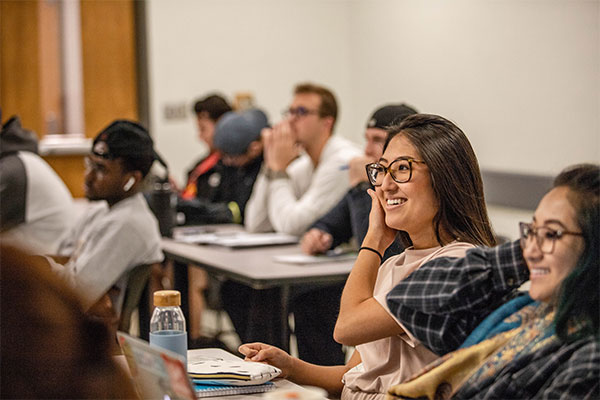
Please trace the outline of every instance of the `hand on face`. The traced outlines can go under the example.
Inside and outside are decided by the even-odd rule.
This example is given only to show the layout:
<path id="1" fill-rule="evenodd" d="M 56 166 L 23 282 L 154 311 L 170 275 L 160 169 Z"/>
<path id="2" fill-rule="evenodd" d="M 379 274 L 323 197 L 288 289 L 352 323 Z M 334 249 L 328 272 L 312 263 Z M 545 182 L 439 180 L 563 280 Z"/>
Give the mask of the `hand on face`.
<path id="1" fill-rule="evenodd" d="M 369 180 L 368 179 L 365 168 L 367 164 L 377 161 L 375 158 L 365 155 L 353 158 L 349 163 L 349 178 L 351 187 L 355 186 L 361 182 L 365 182 Z"/>
<path id="2" fill-rule="evenodd" d="M 379 199 L 374 190 L 368 188 L 367 192 L 371 198 L 372 202 L 369 217 L 369 225 L 367 233 L 363 242 L 363 245 L 375 248 L 382 253 L 392 244 L 396 237 L 397 231 L 388 226 L 385 221 L 385 213 Z"/>
<path id="3" fill-rule="evenodd" d="M 282 370 L 282 374 L 278 377 L 283 378 L 287 378 L 293 373 L 293 358 L 287 353 L 279 348 L 262 343 L 250 343 L 241 345 L 238 349 L 239 352 L 245 356 L 245 361 L 262 362 L 276 367 Z"/>
<path id="4" fill-rule="evenodd" d="M 317 228 L 313 228 L 306 232 L 302 238 L 300 243 L 302 251 L 307 254 L 312 255 L 317 254 L 324 253 L 330 249 L 333 239 L 331 235 Z"/>
<path id="5" fill-rule="evenodd" d="M 287 167 L 299 154 L 299 150 L 292 132 L 289 121 L 285 120 L 278 124 L 272 129 L 265 128 L 262 132 L 262 136 L 264 147 L 265 162 L 268 168 L 274 171 L 284 171 Z"/>

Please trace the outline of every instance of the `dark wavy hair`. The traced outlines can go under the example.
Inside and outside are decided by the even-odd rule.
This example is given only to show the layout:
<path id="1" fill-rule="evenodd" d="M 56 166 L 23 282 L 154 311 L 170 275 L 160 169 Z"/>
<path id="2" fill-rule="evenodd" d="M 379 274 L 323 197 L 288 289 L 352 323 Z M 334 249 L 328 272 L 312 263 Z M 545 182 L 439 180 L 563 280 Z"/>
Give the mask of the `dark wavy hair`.
<path id="1" fill-rule="evenodd" d="M 194 112 L 198 115 L 204 112 L 207 113 L 210 119 L 215 122 L 223 115 L 228 112 L 233 110 L 232 108 L 224 97 L 218 94 L 211 94 L 196 101 L 193 107 Z"/>
<path id="2" fill-rule="evenodd" d="M 567 187 L 569 191 L 566 197 L 576 211 L 576 221 L 583 235 L 584 249 L 572 272 L 565 278 L 561 286 L 555 317 L 555 324 L 557 336 L 564 341 L 570 341 L 591 335 L 597 336 L 599 332 L 600 306 L 600 260 L 600 166 L 591 164 L 581 164 L 566 168 L 555 178 L 554 187 Z M 569 334 L 569 328 L 579 323 L 580 328 Z"/>
<path id="3" fill-rule="evenodd" d="M 387 129 L 389 133 L 384 147 L 384 151 L 395 136 L 401 135 L 407 138 L 418 151 L 429 169 L 433 188 L 439 207 L 433 221 L 438 243 L 445 245 L 440 233 L 443 228 L 451 237 L 477 245 L 494 246 L 496 242 L 487 213 L 481 176 L 477 159 L 469 141 L 460 128 L 450 121 L 440 116 L 425 114 L 415 114 L 407 117 L 400 123 Z M 401 231 L 400 236 L 405 246 L 413 245 L 408 234 Z"/>

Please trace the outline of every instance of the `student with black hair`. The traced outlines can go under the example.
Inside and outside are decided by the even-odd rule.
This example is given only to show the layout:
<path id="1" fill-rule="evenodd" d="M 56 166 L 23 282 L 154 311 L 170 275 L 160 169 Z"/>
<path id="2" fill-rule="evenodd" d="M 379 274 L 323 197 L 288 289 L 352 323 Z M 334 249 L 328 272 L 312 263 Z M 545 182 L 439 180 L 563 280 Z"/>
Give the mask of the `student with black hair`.
<path id="1" fill-rule="evenodd" d="M 396 283 L 431 259 L 463 256 L 467 250 L 479 245 L 494 245 L 495 241 L 487 215 L 482 182 L 475 153 L 462 130 L 450 121 L 440 116 L 414 113 L 390 130 L 382 155 L 376 163 L 367 164 L 366 171 L 375 190 L 369 189 L 371 204 L 368 228 L 356 260 L 343 291 L 334 336 L 337 342 L 356 348 L 346 365 L 325 366 L 309 363 L 291 356 L 282 350 L 266 343 L 246 343 L 238 349 L 249 361 L 266 362 L 282 369 L 282 376 L 298 384 L 318 386 L 327 390 L 330 396 L 345 399 L 383 399 L 388 388 L 393 383 L 407 379 L 438 356 L 409 337 L 387 307 L 385 297 Z M 384 252 L 400 234 L 406 251 L 382 261 Z"/>
<path id="2" fill-rule="evenodd" d="M 214 207 L 213 204 L 221 202 L 222 192 L 228 184 L 227 179 L 221 179 L 223 172 L 226 168 L 221 159 L 222 155 L 219 149 L 214 144 L 215 129 L 218 122 L 226 114 L 232 111 L 232 107 L 228 103 L 225 98 L 217 94 L 211 94 L 195 102 L 194 107 L 198 129 L 198 137 L 208 147 L 208 154 L 197 161 L 187 174 L 187 182 L 184 188 L 178 196 L 177 211 L 185 215 L 185 224 L 228 223 L 234 222 L 232 214 L 227 207 Z"/>
<path id="3" fill-rule="evenodd" d="M 129 270 L 139 265 L 161 262 L 163 257 L 160 245 L 160 235 L 157 222 L 141 192 L 142 182 L 149 171 L 155 158 L 152 141 L 146 129 L 137 123 L 125 120 L 116 120 L 100 132 L 94 140 L 91 154 L 86 158 L 85 191 L 88 200 L 103 202 L 90 208 L 62 240 L 57 253 L 63 257 L 64 265 L 51 260 L 53 269 L 84 295 L 84 304 L 87 308 L 96 302 L 111 289 L 113 307 L 118 313 L 123 302 Z"/>
<path id="4" fill-rule="evenodd" d="M 479 248 L 468 251 L 464 258 L 431 260 L 397 285 L 387 296 L 388 306 L 400 323 L 424 345 L 443 357 L 427 367 L 416 379 L 391 387 L 388 398 L 482 398 L 523 399 L 527 398 L 596 399 L 600 397 L 600 344 L 599 340 L 600 274 L 600 169 L 598 165 L 584 164 L 567 168 L 555 179 L 553 187 L 541 200 L 530 223 L 520 223 L 521 240 L 491 248 Z M 504 299 L 529 278 L 530 282 L 529 296 L 520 296 L 502 305 Z M 462 344 L 461 349 L 447 354 Z"/>

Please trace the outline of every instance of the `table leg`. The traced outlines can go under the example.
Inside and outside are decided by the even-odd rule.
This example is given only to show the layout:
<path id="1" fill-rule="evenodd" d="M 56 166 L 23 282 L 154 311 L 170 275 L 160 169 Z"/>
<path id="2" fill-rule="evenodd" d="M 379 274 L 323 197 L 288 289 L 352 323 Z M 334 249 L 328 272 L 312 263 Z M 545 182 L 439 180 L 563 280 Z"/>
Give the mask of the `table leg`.
<path id="1" fill-rule="evenodd" d="M 139 322 L 139 326 L 140 338 L 149 341 L 149 332 L 151 315 L 150 314 L 150 292 L 149 283 L 147 283 L 143 290 L 141 298 L 138 307 Z"/>
<path id="2" fill-rule="evenodd" d="M 283 345 L 282 351 L 283 350 L 289 353 L 290 351 L 290 338 L 289 323 L 288 319 L 289 315 L 289 306 L 290 286 L 285 284 L 281 286 L 281 332 L 282 338 L 281 342 Z"/>
<path id="3" fill-rule="evenodd" d="M 181 309 L 183 313 L 186 320 L 186 326 L 189 325 L 190 318 L 189 317 L 189 296 L 188 273 L 188 264 L 175 261 L 173 261 L 173 281 L 174 290 L 178 290 L 181 295 Z"/>

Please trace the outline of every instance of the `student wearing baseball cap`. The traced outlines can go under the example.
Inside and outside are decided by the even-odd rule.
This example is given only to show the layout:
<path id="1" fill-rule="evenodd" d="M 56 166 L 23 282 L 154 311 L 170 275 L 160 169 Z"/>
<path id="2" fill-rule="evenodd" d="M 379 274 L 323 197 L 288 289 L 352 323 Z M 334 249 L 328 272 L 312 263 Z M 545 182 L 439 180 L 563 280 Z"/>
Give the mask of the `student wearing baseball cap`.
<path id="1" fill-rule="evenodd" d="M 87 199 L 94 203 L 59 244 L 58 255 L 64 259 L 64 264 L 52 263 L 53 269 L 83 295 L 88 308 L 110 291 L 110 296 L 115 312 L 120 313 L 130 270 L 139 265 L 161 262 L 163 257 L 160 247 L 160 235 L 157 222 L 141 192 L 142 183 L 150 169 L 155 158 L 153 142 L 146 129 L 137 123 L 126 120 L 116 120 L 103 129 L 94 139 L 90 155 L 86 158 L 85 191 Z"/>
<path id="2" fill-rule="evenodd" d="M 185 224 L 230 223 L 243 223 L 245 206 L 252 192 L 253 187 L 263 161 L 263 148 L 260 137 L 261 130 L 269 125 L 266 115 L 261 110 L 251 109 L 241 112 L 230 111 L 224 114 L 216 123 L 213 138 L 213 148 L 220 156 L 220 160 L 206 175 L 206 184 L 196 198 L 179 198 L 177 209 L 185 214 Z"/>

